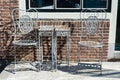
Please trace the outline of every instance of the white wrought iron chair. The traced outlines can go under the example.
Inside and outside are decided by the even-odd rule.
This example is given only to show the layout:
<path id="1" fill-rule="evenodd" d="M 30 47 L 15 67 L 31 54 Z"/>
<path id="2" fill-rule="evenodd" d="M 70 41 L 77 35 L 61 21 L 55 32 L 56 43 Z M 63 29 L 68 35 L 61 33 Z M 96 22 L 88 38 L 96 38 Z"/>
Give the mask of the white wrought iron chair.
<path id="1" fill-rule="evenodd" d="M 104 39 L 103 41 L 104 37 L 104 29 L 105 25 L 104 25 L 106 17 L 107 16 L 105 11 L 101 9 L 85 9 L 81 11 L 80 16 L 81 25 L 80 28 L 80 40 L 78 44 L 79 44 L 79 47 L 78 60 L 79 58 L 78 63 L 78 68 L 82 70 L 83 69 L 95 69 L 100 70 L 100 74 L 102 74 L 102 57 L 103 53 L 104 41 L 103 43 Z M 97 57 L 94 57 L 95 56 Z M 89 62 L 90 61 L 92 62 Z"/>
<path id="2" fill-rule="evenodd" d="M 38 49 L 38 45 L 39 43 L 37 34 L 38 34 L 34 27 L 38 26 L 37 25 L 38 17 L 38 13 L 36 9 L 23 10 L 16 8 L 17 9 L 13 9 L 12 13 L 12 17 L 14 28 L 14 34 L 13 32 L 14 39 L 12 43 L 13 43 L 14 47 L 14 54 L 15 52 L 14 57 L 15 62 L 13 63 L 15 63 L 15 67 L 14 71 L 18 70 L 16 68 L 17 59 L 16 54 L 17 53 L 18 53 L 16 50 L 17 46 L 23 47 L 24 46 L 35 46 L 36 48 L 37 57 L 36 55 L 37 58 L 37 62 L 35 66 L 34 64 L 34 66 L 36 70 L 36 65 L 40 65 L 38 66 L 37 67 L 37 71 L 41 69 L 40 58 L 40 54 L 38 53 L 40 53 Z"/>

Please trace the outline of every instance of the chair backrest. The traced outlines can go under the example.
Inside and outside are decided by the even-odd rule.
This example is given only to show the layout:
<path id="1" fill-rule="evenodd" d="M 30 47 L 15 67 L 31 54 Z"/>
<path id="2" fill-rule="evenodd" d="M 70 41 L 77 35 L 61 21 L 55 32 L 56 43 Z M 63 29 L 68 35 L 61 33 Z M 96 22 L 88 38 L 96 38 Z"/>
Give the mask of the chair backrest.
<path id="1" fill-rule="evenodd" d="M 19 26 L 20 31 L 24 34 L 26 34 L 33 30 L 33 23 L 31 18 L 29 17 L 31 16 L 26 15 L 22 15 L 19 19 L 18 28 Z"/>
<path id="2" fill-rule="evenodd" d="M 85 25 L 87 33 L 91 34 L 89 35 L 97 33 L 98 27 L 98 18 L 95 16 L 90 16 L 86 19 L 85 24 Z"/>
<path id="3" fill-rule="evenodd" d="M 80 16 L 81 26 L 80 30 L 82 31 L 80 31 L 81 35 L 80 38 L 84 36 L 85 38 L 85 36 L 88 37 L 84 39 L 87 39 L 92 36 L 94 36 L 98 34 L 100 37 L 101 35 L 101 39 L 103 39 L 103 35 L 104 25 L 105 22 L 104 22 L 106 19 L 106 12 L 105 11 L 101 9 L 96 9 L 98 10 L 94 9 L 85 9 L 81 11 Z"/>
<path id="4" fill-rule="evenodd" d="M 38 22 L 36 22 L 38 18 L 38 14 L 37 10 L 33 9 L 26 10 L 22 10 L 17 8 L 15 9 L 13 9 L 12 13 L 12 17 L 15 31 L 14 34 L 20 34 L 18 33 L 25 34 L 26 34 L 32 31 L 34 26 L 36 26 L 36 23 Z M 32 17 L 34 17 L 34 21 L 33 18 Z"/>

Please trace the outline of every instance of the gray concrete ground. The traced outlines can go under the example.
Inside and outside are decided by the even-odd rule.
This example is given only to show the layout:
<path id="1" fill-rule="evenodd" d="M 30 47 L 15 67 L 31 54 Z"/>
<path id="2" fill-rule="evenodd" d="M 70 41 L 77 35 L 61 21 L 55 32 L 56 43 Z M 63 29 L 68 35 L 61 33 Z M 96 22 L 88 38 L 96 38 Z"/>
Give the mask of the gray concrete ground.
<path id="1" fill-rule="evenodd" d="M 103 62 L 103 71 L 102 73 L 104 74 L 100 75 L 98 74 L 100 73 L 95 70 L 82 70 L 78 71 L 77 67 L 77 63 L 72 64 L 73 66 L 69 68 L 64 65 L 58 67 L 58 70 L 56 72 L 48 71 L 42 71 L 38 72 L 34 71 L 34 69 L 33 67 L 28 65 L 28 64 L 21 65 L 17 65 L 17 68 L 22 67 L 22 68 L 27 67 L 32 68 L 33 70 L 25 70 L 17 71 L 16 74 L 14 74 L 10 71 L 10 67 L 12 70 L 11 66 L 13 65 L 9 65 L 1 72 L 0 76 L 0 80 L 120 80 L 120 62 Z"/>

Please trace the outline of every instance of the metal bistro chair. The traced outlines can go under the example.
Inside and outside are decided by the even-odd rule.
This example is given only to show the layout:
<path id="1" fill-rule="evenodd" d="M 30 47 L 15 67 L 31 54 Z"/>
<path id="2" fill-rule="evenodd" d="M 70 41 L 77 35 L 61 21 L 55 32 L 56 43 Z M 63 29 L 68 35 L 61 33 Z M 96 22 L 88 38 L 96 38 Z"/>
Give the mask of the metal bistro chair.
<path id="1" fill-rule="evenodd" d="M 102 57 L 104 42 L 103 43 L 104 39 L 103 41 L 104 37 L 103 39 L 104 35 L 103 37 L 104 33 L 104 29 L 105 25 L 103 24 L 106 22 L 104 22 L 106 18 L 106 12 L 104 10 L 100 9 L 97 10 L 93 9 L 84 9 L 86 10 L 82 10 L 80 16 L 81 14 L 80 18 L 81 22 L 80 33 L 80 40 L 78 44 L 79 44 L 79 48 L 78 59 L 79 57 L 78 68 L 82 69 L 80 70 L 85 69 L 95 69 L 100 70 L 101 75 L 102 73 Z M 95 58 L 97 59 L 94 59 Z M 89 62 L 90 61 L 92 62 Z"/>
<path id="2" fill-rule="evenodd" d="M 14 34 L 13 32 L 14 39 L 12 43 L 13 43 L 15 52 L 14 57 L 15 63 L 14 61 L 15 65 L 15 69 L 14 69 L 16 72 L 17 68 L 16 70 L 17 59 L 16 55 L 17 51 L 16 50 L 17 46 L 36 46 L 36 48 L 37 48 L 35 52 L 37 53 L 37 62 L 34 63 L 35 70 L 37 67 L 37 71 L 41 69 L 40 58 L 38 47 L 38 42 L 39 42 L 37 38 L 37 31 L 35 30 L 34 29 L 35 26 L 37 26 L 38 14 L 37 10 L 33 9 L 26 10 L 22 10 L 17 8 L 15 10 L 14 8 L 12 12 L 12 16 L 14 27 Z M 33 19 L 32 17 L 34 17 L 34 21 Z M 31 64 L 33 65 L 32 62 Z"/>

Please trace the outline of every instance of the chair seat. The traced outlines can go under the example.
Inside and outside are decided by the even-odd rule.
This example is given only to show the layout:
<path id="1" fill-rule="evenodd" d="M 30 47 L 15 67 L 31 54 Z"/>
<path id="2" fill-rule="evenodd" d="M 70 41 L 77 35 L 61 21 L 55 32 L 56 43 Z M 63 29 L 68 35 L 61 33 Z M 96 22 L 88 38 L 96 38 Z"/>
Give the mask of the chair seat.
<path id="1" fill-rule="evenodd" d="M 14 46 L 15 45 L 28 46 L 28 45 L 31 46 L 29 45 L 33 46 L 32 45 L 36 46 L 37 44 L 37 42 L 33 40 L 16 40 L 18 41 L 13 41 Z"/>
<path id="2" fill-rule="evenodd" d="M 80 41 L 79 44 L 80 46 L 89 47 L 93 47 L 94 48 L 99 47 L 103 47 L 104 45 L 104 44 L 99 42 L 93 41 Z"/>

